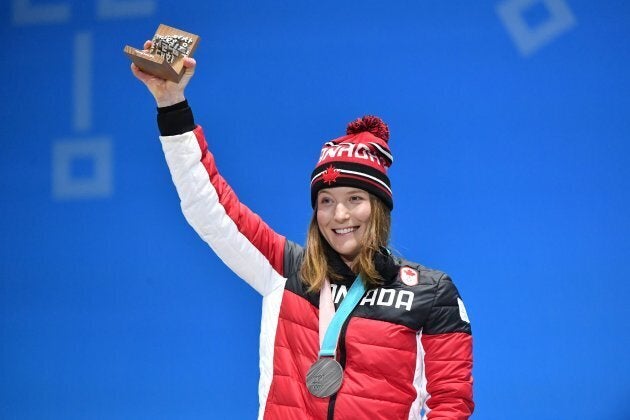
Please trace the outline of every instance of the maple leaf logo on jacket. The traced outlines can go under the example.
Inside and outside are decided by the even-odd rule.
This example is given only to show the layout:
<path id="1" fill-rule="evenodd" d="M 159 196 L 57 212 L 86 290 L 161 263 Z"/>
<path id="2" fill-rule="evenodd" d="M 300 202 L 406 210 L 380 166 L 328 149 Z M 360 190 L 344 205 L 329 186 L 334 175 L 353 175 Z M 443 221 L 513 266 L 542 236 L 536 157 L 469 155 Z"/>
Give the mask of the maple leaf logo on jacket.
<path id="1" fill-rule="evenodd" d="M 339 175 L 339 171 L 332 166 L 332 164 L 327 167 L 326 171 L 322 174 L 323 181 L 329 185 L 330 185 L 335 182 L 336 182 L 336 180 Z"/>
<path id="2" fill-rule="evenodd" d="M 419 281 L 418 276 L 418 272 L 415 270 L 409 267 L 402 267 L 400 271 L 400 278 L 404 284 L 405 284 L 409 286 L 413 286 L 417 285 Z"/>

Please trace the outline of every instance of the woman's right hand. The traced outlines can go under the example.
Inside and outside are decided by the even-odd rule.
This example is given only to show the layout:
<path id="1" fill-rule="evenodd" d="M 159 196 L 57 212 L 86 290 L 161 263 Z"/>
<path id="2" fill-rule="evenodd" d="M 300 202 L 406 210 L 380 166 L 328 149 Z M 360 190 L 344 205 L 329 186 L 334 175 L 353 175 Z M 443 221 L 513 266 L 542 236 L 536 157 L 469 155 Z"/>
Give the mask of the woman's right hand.
<path id="1" fill-rule="evenodd" d="M 183 58 L 183 64 L 186 70 L 180 81 L 177 83 L 159 78 L 155 76 L 144 72 L 134 63 L 131 64 L 131 69 L 134 76 L 144 83 L 154 97 L 158 107 L 164 107 L 176 104 L 185 100 L 184 91 L 194 73 L 196 65 L 196 61 L 192 58 L 187 56 Z M 144 49 L 147 53 L 154 44 L 149 40 L 144 43 Z"/>

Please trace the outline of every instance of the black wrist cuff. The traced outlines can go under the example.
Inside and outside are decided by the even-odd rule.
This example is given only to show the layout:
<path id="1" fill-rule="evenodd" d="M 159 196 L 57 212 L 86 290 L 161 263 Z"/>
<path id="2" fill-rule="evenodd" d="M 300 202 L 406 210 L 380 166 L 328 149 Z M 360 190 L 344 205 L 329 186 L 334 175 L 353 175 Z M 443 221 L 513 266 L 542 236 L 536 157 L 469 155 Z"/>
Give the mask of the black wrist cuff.
<path id="1" fill-rule="evenodd" d="M 160 133 L 163 136 L 169 136 L 181 134 L 195 129 L 196 127 L 192 111 L 188 104 L 187 100 L 185 100 L 176 104 L 165 107 L 161 107 L 157 109 L 158 113 L 157 117 L 157 121 Z"/>

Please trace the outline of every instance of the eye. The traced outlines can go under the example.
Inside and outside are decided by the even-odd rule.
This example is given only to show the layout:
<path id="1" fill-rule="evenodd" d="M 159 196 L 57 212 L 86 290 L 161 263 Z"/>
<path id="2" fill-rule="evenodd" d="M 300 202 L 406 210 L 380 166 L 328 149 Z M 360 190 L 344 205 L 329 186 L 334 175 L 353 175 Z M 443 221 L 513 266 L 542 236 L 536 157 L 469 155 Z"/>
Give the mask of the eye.
<path id="1" fill-rule="evenodd" d="M 354 195 L 350 197 L 350 201 L 353 202 L 358 202 L 363 200 L 364 198 L 362 196 L 356 195 Z"/>
<path id="2" fill-rule="evenodd" d="M 321 196 L 318 201 L 320 205 L 326 205 L 332 203 L 332 199 L 327 196 Z"/>

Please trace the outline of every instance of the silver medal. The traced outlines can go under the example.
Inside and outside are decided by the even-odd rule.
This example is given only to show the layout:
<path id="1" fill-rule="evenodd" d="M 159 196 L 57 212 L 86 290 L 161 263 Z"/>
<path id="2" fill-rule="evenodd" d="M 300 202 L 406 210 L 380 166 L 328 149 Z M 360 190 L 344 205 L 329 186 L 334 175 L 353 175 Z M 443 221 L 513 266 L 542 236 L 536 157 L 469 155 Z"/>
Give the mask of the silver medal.
<path id="1" fill-rule="evenodd" d="M 317 397 L 322 398 L 328 397 L 334 394 L 340 389 L 343 379 L 343 370 L 340 364 L 332 357 L 322 357 L 315 362 L 308 371 L 306 378 L 306 383 L 307 387 L 312 394 Z"/>

